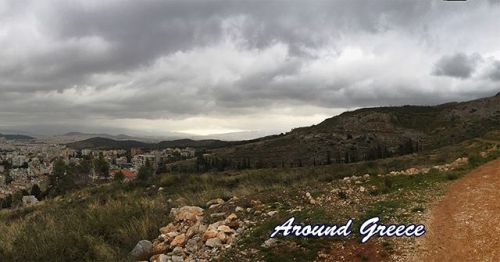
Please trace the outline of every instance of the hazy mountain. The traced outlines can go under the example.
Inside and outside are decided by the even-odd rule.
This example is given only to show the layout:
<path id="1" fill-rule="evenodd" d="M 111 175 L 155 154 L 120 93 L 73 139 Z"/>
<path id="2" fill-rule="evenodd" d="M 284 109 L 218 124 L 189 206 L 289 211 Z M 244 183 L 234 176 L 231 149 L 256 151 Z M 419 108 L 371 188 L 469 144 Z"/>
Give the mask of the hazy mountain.
<path id="1" fill-rule="evenodd" d="M 4 138 L 8 140 L 33 140 L 34 138 L 30 136 L 18 134 L 0 134 L 0 138 Z"/>

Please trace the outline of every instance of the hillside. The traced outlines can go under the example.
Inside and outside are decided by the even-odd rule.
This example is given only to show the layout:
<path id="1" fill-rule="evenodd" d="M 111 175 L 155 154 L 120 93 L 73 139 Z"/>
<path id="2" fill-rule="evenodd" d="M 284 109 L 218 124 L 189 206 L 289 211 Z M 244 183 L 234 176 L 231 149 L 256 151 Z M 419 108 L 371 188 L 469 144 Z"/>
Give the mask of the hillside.
<path id="1" fill-rule="evenodd" d="M 270 242 L 269 237 L 274 227 L 293 216 L 301 223 L 345 223 L 347 217 L 358 221 L 377 215 L 386 223 L 419 223 L 425 221 L 427 211 L 435 199 L 445 192 L 447 186 L 473 169 L 500 156 L 500 150 L 496 144 L 500 139 L 500 131 L 478 139 L 472 139 L 454 145 L 415 154 L 365 162 L 308 167 L 214 172 L 203 174 L 166 174 L 156 177 L 149 183 L 113 183 L 70 193 L 59 197 L 45 199 L 37 206 L 0 211 L 0 257 L 6 261 L 33 261 L 35 253 L 37 261 L 137 261 L 129 254 L 137 243 L 151 243 L 151 261 L 161 261 L 159 257 L 199 261 L 203 259 L 219 261 L 326 261 L 333 257 L 337 261 L 405 261 L 405 245 L 412 245 L 412 238 L 374 238 L 366 244 L 359 244 L 359 234 L 348 239 L 279 237 Z M 178 222 L 176 212 L 184 206 L 198 206 L 202 209 L 196 228 L 186 231 L 188 222 Z M 214 232 L 224 240 L 225 244 L 209 242 L 205 237 L 214 233 L 211 227 L 227 233 Z"/>
<path id="2" fill-rule="evenodd" d="M 488 131 L 500 128 L 500 95 L 467 102 L 451 103 L 435 106 L 411 106 L 368 108 L 361 109 L 330 118 L 317 125 L 295 129 L 284 135 L 220 149 L 212 151 L 216 158 L 229 159 L 236 165 L 247 162 L 252 167 L 308 166 L 332 163 L 346 163 L 364 160 L 370 160 L 411 153 L 440 147 L 460 142 L 470 138 L 484 135 Z"/>
<path id="3" fill-rule="evenodd" d="M 79 150 L 84 149 L 125 149 L 127 150 L 135 147 L 149 149 L 181 148 L 189 147 L 196 148 L 200 148 L 211 149 L 218 148 L 230 145 L 232 143 L 219 140 L 199 140 L 183 139 L 168 141 L 164 141 L 157 143 L 147 143 L 134 140 L 116 140 L 108 138 L 99 137 L 95 137 L 84 140 L 70 143 L 67 144 L 68 147 Z"/>
<path id="4" fill-rule="evenodd" d="M 25 135 L 21 135 L 17 134 L 16 135 L 8 134 L 0 134 L 0 138 L 5 138 L 7 140 L 33 140 L 34 138 L 30 136 Z"/>
<path id="5" fill-rule="evenodd" d="M 78 150 L 85 149 L 102 149 L 100 150 L 109 149 L 129 149 L 134 147 L 147 148 L 151 148 L 155 145 L 133 140 L 114 140 L 109 138 L 95 137 L 96 138 L 91 138 L 81 141 L 71 143 L 67 144 L 68 147 L 74 149 Z"/>

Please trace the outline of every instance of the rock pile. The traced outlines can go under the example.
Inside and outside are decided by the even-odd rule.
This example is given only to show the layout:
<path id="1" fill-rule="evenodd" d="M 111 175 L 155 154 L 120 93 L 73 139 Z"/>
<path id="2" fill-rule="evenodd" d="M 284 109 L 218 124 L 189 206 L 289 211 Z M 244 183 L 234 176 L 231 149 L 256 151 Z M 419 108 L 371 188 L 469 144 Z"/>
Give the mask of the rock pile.
<path id="1" fill-rule="evenodd" d="M 446 164 L 442 165 L 436 165 L 431 168 L 426 167 L 420 168 L 413 167 L 405 170 L 396 171 L 392 171 L 387 174 L 383 175 L 379 175 L 380 177 L 389 176 L 397 176 L 402 175 L 409 176 L 423 174 L 427 174 L 433 169 L 443 172 L 445 172 L 453 170 L 458 168 L 464 165 L 468 164 L 469 160 L 467 157 L 463 157 L 457 159 L 451 163 Z"/>
<path id="2" fill-rule="evenodd" d="M 237 215 L 233 213 L 214 223 L 208 224 L 204 223 L 204 209 L 194 206 L 185 206 L 180 208 L 172 208 L 170 214 L 174 221 L 159 229 L 161 234 L 154 241 L 141 240 L 130 254 L 138 260 L 147 259 L 152 262 L 181 261 L 208 261 L 208 259 L 217 255 L 221 250 L 229 248 L 233 245 L 236 239 L 243 231 L 247 226 L 244 221 L 240 220 Z M 220 206 L 225 202 L 218 200 L 214 200 L 208 205 L 209 207 L 215 205 Z"/>

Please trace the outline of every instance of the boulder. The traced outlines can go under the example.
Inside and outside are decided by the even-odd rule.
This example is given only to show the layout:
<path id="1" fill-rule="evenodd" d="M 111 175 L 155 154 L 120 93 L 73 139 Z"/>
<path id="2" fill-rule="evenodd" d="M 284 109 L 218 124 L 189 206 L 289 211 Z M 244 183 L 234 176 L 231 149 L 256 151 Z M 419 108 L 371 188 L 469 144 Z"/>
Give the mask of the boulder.
<path id="1" fill-rule="evenodd" d="M 216 237 L 208 239 L 205 243 L 206 246 L 213 248 L 222 246 L 222 243 L 220 239 Z"/>
<path id="2" fill-rule="evenodd" d="M 237 219 L 238 218 L 236 214 L 233 213 L 229 215 L 226 219 L 228 221 L 232 221 Z"/>
<path id="3" fill-rule="evenodd" d="M 196 222 L 195 224 L 188 228 L 188 229 L 186 232 L 186 236 L 188 239 L 197 234 L 204 233 L 202 232 L 206 231 L 206 225 L 199 223 L 201 222 Z"/>
<path id="4" fill-rule="evenodd" d="M 175 247 L 172 252 L 173 255 L 183 256 L 184 254 L 184 252 L 182 248 L 180 247 Z"/>
<path id="5" fill-rule="evenodd" d="M 142 240 L 138 242 L 134 248 L 129 254 L 138 260 L 140 260 L 145 258 L 149 258 L 150 254 L 152 253 L 153 245 L 150 241 L 146 240 Z"/>
<path id="6" fill-rule="evenodd" d="M 186 235 L 184 234 L 180 234 L 178 235 L 173 239 L 171 243 L 170 242 L 171 247 L 176 247 L 184 245 L 184 244 L 186 240 Z"/>
<path id="7" fill-rule="evenodd" d="M 165 253 L 168 249 L 168 244 L 165 242 L 161 242 L 155 241 L 153 244 L 152 253 L 155 254 L 160 254 Z"/>
<path id="8" fill-rule="evenodd" d="M 223 232 L 218 232 L 217 234 L 217 238 L 221 240 L 221 242 L 226 243 L 226 242 L 228 238 L 228 236 Z"/>
<path id="9" fill-rule="evenodd" d="M 35 205 L 39 203 L 39 201 L 35 196 L 31 195 L 26 195 L 28 196 L 23 196 L 22 199 L 23 206 L 26 206 L 24 207 Z"/>
<path id="10" fill-rule="evenodd" d="M 226 225 L 220 225 L 217 229 L 217 231 L 227 233 L 234 233 L 234 230 L 229 227 Z"/>
<path id="11" fill-rule="evenodd" d="M 189 239 L 187 242 L 185 247 L 188 252 L 195 253 L 198 249 L 198 243 L 197 239 L 196 239 L 192 238 L 194 239 Z"/>
<path id="12" fill-rule="evenodd" d="M 203 238 L 202 238 L 204 242 L 209 239 L 211 238 L 215 238 L 216 237 L 218 232 L 217 231 L 212 229 L 209 229 L 203 234 Z"/>
<path id="13" fill-rule="evenodd" d="M 175 217 L 175 221 L 197 221 L 203 214 L 203 209 L 199 207 L 193 206 L 183 206 L 185 207 L 177 208 L 172 208 L 170 214 Z"/>
<path id="14" fill-rule="evenodd" d="M 163 254 L 158 254 L 153 256 L 152 256 L 149 261 L 152 262 L 167 262 L 169 261 L 169 257 L 167 255 Z"/>
<path id="15" fill-rule="evenodd" d="M 165 234 L 165 235 L 171 232 L 174 232 L 178 230 L 178 226 L 174 225 L 173 223 L 169 223 L 167 226 L 160 228 L 160 232 L 161 234 Z"/>

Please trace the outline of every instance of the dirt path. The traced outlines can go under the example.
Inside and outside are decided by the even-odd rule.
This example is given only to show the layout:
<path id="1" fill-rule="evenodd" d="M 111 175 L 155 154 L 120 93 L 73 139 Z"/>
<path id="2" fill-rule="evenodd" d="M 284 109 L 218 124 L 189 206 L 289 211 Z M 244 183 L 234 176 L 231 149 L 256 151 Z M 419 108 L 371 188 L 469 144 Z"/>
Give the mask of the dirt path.
<path id="1" fill-rule="evenodd" d="M 500 158 L 476 169 L 450 186 L 445 196 L 432 209 L 430 219 L 427 223 L 427 233 L 419 241 L 419 257 L 414 261 L 500 261 Z"/>

